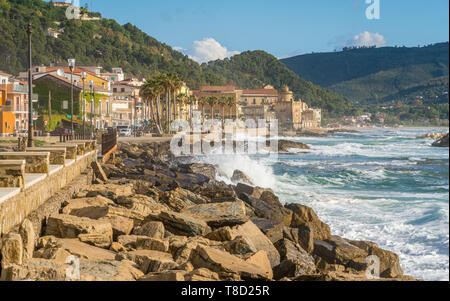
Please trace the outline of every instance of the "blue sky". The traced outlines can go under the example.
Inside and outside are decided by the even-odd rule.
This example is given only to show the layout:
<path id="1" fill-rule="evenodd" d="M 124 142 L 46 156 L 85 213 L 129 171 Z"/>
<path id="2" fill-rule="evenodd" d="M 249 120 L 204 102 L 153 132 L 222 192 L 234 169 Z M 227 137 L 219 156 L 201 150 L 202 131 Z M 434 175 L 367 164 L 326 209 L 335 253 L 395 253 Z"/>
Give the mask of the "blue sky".
<path id="1" fill-rule="evenodd" d="M 242 51 L 259 49 L 264 50 L 278 57 L 282 57 L 305 53 L 330 51 L 348 45 L 358 45 L 371 44 L 392 46 L 396 45 L 414 46 L 447 41 L 449 36 L 449 0 L 380 0 L 380 20 L 370 20 L 366 18 L 366 10 L 369 5 L 365 0 L 164 0 L 129 0 L 125 1 L 113 0 L 80 0 L 82 5 L 93 2 L 93 9 L 102 13 L 104 17 L 116 19 L 120 24 L 130 22 L 157 39 L 167 44 L 183 51 L 199 61 L 207 60 L 216 56 L 229 56 Z"/>

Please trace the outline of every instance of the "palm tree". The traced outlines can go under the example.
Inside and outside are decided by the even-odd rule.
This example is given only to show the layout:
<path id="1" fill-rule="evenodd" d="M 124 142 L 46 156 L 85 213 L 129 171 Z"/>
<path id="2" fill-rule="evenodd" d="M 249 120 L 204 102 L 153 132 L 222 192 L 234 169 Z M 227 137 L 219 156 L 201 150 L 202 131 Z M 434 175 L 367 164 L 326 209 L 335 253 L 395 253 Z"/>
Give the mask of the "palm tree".
<path id="1" fill-rule="evenodd" d="M 207 104 L 207 97 L 203 96 L 199 98 L 199 104 L 201 104 L 201 115 L 202 123 L 203 123 L 205 119 L 204 108 L 205 104 Z"/>
<path id="2" fill-rule="evenodd" d="M 191 95 L 186 98 L 185 102 L 189 107 L 188 116 L 189 122 L 191 125 L 192 127 L 192 106 L 195 102 L 196 100 L 195 96 Z"/>
<path id="3" fill-rule="evenodd" d="M 214 119 L 215 116 L 214 115 L 215 111 L 214 113 L 214 108 L 215 104 L 219 103 L 218 102 L 218 98 L 215 96 L 209 96 L 207 99 L 207 103 L 208 103 L 211 109 L 211 119 Z"/>
<path id="4" fill-rule="evenodd" d="M 234 97 L 227 97 L 226 102 L 227 105 L 229 110 L 229 115 L 228 117 L 232 119 L 232 109 L 236 102 Z"/>
<path id="5" fill-rule="evenodd" d="M 159 113 L 159 97 L 162 92 L 162 88 L 160 84 L 159 78 L 156 76 L 147 80 L 141 88 L 140 92 L 145 101 L 146 106 L 150 108 L 151 117 L 156 127 L 159 134 L 163 134 L 162 133 L 161 121 Z M 154 102 L 156 98 L 157 100 L 156 108 L 154 111 Z M 154 114 L 156 110 L 156 115 Z"/>
<path id="6" fill-rule="evenodd" d="M 175 119 L 176 111 L 176 100 L 177 94 L 176 96 L 177 91 L 181 88 L 182 84 L 182 83 L 178 74 L 176 73 L 172 73 L 168 75 L 169 80 L 170 90 L 172 93 L 173 98 L 172 99 L 172 107 L 170 108 L 173 108 L 173 119 Z"/>

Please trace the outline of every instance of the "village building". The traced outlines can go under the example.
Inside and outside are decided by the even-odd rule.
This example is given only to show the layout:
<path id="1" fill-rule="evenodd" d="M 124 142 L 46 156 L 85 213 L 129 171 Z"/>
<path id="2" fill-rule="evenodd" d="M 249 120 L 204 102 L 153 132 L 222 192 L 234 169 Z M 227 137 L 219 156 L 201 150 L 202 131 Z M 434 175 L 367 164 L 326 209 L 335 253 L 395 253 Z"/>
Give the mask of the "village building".
<path id="1" fill-rule="evenodd" d="M 242 96 L 243 90 L 231 85 L 226 86 L 204 86 L 199 90 L 193 92 L 197 99 L 199 111 L 203 113 L 203 119 L 222 119 L 222 117 L 235 120 L 242 116 L 241 108 L 238 103 Z M 210 102 L 211 98 L 215 100 L 215 103 Z"/>
<path id="2" fill-rule="evenodd" d="M 14 79 L 11 75 L 1 72 L 0 73 L 0 135 L 4 136 L 7 135 L 11 135 L 27 129 L 28 127 L 28 87 L 27 83 Z"/>
<path id="3" fill-rule="evenodd" d="M 112 101 L 112 114 L 111 119 L 113 127 L 120 126 L 132 126 L 134 125 L 139 126 L 143 118 L 143 107 L 142 100 L 139 95 L 140 91 L 139 87 L 127 84 L 122 83 L 118 83 L 112 84 L 112 90 L 113 94 Z"/>

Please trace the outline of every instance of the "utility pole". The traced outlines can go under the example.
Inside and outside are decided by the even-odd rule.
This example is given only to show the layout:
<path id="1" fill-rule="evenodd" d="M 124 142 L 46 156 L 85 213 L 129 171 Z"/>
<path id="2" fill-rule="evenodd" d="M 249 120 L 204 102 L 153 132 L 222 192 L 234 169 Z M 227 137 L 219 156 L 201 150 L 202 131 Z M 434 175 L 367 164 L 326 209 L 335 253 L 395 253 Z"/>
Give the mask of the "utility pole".
<path id="1" fill-rule="evenodd" d="M 85 139 L 85 124 L 86 106 L 85 89 L 85 82 L 87 75 L 87 73 L 82 71 L 81 76 L 83 83 L 82 99 L 83 107 L 82 125 L 83 139 Z"/>
<path id="2" fill-rule="evenodd" d="M 73 120 L 74 106 L 73 102 L 74 94 L 73 73 L 75 66 L 75 59 L 69 59 L 68 61 L 70 70 L 71 72 L 71 138 L 73 141 L 74 137 L 74 125 Z"/>
<path id="3" fill-rule="evenodd" d="M 28 141 L 27 146 L 29 147 L 33 147 L 33 114 L 32 93 L 33 89 L 32 84 L 32 43 L 31 38 L 32 32 L 32 28 L 31 24 L 28 24 L 27 32 L 28 38 L 28 52 L 29 60 L 28 81 Z"/>
<path id="4" fill-rule="evenodd" d="M 51 90 L 49 90 L 48 103 L 48 110 L 49 124 L 51 123 L 52 119 L 51 114 L 52 110 L 51 103 Z"/>

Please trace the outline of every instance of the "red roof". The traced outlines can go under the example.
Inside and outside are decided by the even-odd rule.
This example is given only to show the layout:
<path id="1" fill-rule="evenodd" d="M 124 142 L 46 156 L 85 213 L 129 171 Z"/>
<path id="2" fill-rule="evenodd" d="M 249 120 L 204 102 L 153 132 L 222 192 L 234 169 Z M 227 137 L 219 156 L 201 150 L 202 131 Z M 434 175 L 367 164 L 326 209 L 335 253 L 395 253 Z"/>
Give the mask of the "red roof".
<path id="1" fill-rule="evenodd" d="M 254 90 L 244 90 L 243 92 L 244 96 L 245 94 L 258 95 L 274 95 L 274 96 L 278 95 L 278 91 L 274 89 L 256 89 Z"/>
<path id="2" fill-rule="evenodd" d="M 9 74 L 5 73 L 1 71 L 0 70 L 0 75 L 12 76 Z"/>

